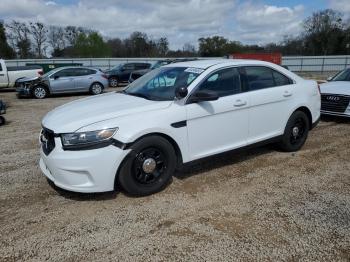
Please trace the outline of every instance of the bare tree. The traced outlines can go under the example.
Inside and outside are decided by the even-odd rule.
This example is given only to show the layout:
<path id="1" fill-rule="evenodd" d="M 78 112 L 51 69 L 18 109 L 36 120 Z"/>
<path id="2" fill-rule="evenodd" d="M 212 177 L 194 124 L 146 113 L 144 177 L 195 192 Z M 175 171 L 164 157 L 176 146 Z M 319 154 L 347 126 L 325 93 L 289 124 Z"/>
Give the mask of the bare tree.
<path id="1" fill-rule="evenodd" d="M 57 26 L 51 26 L 49 27 L 48 36 L 48 42 L 52 50 L 52 54 L 59 54 L 66 46 L 65 32 L 64 28 Z"/>
<path id="2" fill-rule="evenodd" d="M 29 38 L 29 35 L 30 31 L 27 24 L 14 20 L 13 20 L 8 24 L 6 24 L 6 28 L 8 29 L 8 39 L 9 39 L 12 46 L 17 52 L 19 57 L 22 58 L 29 58 L 31 55 L 30 48 L 31 50 L 31 42 Z"/>
<path id="3" fill-rule="evenodd" d="M 46 27 L 43 23 L 38 22 L 32 23 L 34 22 L 30 22 L 30 32 L 33 38 L 34 42 L 34 49 L 37 56 L 37 57 L 42 58 L 44 57 L 47 46 L 46 45 L 47 39 L 47 35 L 48 31 Z"/>

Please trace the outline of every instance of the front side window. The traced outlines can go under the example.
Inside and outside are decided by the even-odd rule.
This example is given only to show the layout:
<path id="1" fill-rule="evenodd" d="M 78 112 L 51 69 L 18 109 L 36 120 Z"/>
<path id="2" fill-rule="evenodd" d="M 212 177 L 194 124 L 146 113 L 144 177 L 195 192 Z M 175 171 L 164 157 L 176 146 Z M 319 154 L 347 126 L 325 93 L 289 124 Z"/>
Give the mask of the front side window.
<path id="1" fill-rule="evenodd" d="M 203 70 L 202 69 L 182 67 L 161 67 L 150 72 L 131 83 L 124 92 L 127 94 L 142 97 L 146 99 L 160 101 L 169 101 L 174 100 L 175 96 L 175 92 L 176 88 L 181 87 L 188 87 L 198 76 Z"/>
<path id="2" fill-rule="evenodd" d="M 94 74 L 96 73 L 96 71 L 91 69 L 85 68 L 78 68 L 76 69 L 75 70 L 75 76 L 84 76 Z"/>
<path id="3" fill-rule="evenodd" d="M 123 70 L 134 70 L 135 67 L 134 64 L 126 64 L 123 66 Z"/>
<path id="4" fill-rule="evenodd" d="M 69 69 L 64 69 L 57 72 L 52 75 L 52 78 L 57 77 L 68 77 L 75 76 L 75 69 L 71 68 Z"/>
<path id="5" fill-rule="evenodd" d="M 241 91 L 239 74 L 236 68 L 226 68 L 228 69 L 224 69 L 217 71 L 209 76 L 198 88 L 197 91 L 212 92 L 216 93 L 219 97 L 222 97 L 239 93 Z"/>

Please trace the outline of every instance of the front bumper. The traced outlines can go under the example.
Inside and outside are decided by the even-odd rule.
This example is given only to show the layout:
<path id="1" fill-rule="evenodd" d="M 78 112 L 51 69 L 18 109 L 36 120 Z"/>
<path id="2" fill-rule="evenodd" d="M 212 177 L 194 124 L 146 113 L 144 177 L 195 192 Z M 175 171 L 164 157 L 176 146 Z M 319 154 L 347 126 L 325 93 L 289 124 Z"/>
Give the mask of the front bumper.
<path id="1" fill-rule="evenodd" d="M 40 166 L 41 170 L 46 177 L 54 183 L 57 187 L 71 191 L 85 193 L 90 193 L 105 192 L 114 190 L 115 179 L 119 166 L 124 158 L 128 154 L 129 150 L 123 150 L 113 145 L 97 149 L 76 151 L 63 151 L 60 138 L 56 137 L 55 142 L 56 146 L 50 154 L 46 155 L 41 148 Z"/>
<path id="2" fill-rule="evenodd" d="M 17 96 L 31 96 L 31 90 L 28 88 L 21 86 L 17 87 L 16 88 Z"/>

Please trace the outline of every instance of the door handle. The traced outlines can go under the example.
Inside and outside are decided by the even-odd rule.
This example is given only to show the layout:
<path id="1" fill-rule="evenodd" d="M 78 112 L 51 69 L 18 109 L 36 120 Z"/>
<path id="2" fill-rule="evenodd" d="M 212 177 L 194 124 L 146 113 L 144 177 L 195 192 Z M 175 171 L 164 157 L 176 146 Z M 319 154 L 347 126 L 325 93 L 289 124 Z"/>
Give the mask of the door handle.
<path id="1" fill-rule="evenodd" d="M 283 95 L 284 97 L 288 97 L 292 96 L 292 93 L 288 91 L 285 91 Z"/>
<path id="2" fill-rule="evenodd" d="M 248 103 L 246 101 L 238 100 L 236 100 L 234 104 L 235 107 L 240 107 L 245 105 Z"/>

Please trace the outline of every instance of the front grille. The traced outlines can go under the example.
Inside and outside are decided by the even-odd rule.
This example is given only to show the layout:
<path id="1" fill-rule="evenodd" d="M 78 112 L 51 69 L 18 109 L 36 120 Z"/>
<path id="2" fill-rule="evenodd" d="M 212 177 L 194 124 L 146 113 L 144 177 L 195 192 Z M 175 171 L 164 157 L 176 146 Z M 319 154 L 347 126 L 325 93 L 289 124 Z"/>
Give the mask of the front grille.
<path id="1" fill-rule="evenodd" d="M 47 155 L 49 155 L 55 147 L 55 140 L 54 138 L 55 136 L 53 131 L 49 129 L 43 127 L 40 139 L 41 141 L 43 152 Z"/>
<path id="2" fill-rule="evenodd" d="M 327 94 L 322 94 L 321 97 L 321 110 L 323 111 L 327 111 L 340 113 L 344 113 L 349 105 L 350 100 L 350 96 L 339 95 Z"/>

